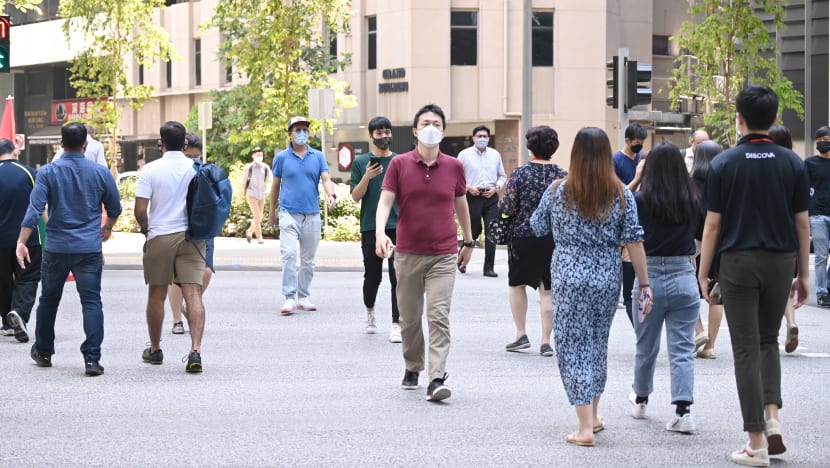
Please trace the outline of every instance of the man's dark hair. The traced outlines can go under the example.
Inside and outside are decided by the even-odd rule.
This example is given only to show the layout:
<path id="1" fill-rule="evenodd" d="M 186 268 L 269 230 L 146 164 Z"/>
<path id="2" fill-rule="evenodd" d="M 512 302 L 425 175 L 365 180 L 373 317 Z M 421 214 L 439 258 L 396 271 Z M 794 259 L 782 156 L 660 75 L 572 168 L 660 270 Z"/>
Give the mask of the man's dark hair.
<path id="1" fill-rule="evenodd" d="M 491 131 L 487 126 L 483 125 L 479 125 L 473 129 L 472 136 L 475 136 L 478 132 L 483 130 L 487 132 L 488 137 L 492 136 L 491 135 Z"/>
<path id="2" fill-rule="evenodd" d="M 387 118 L 382 116 L 376 116 L 369 121 L 368 127 L 368 131 L 370 135 L 376 130 L 392 129 L 391 121 Z"/>
<path id="3" fill-rule="evenodd" d="M 15 148 L 14 144 L 9 140 L 4 138 L 0 138 L 0 155 L 12 154 L 14 152 Z"/>
<path id="4" fill-rule="evenodd" d="M 73 151 L 79 151 L 82 149 L 87 137 L 87 130 L 83 124 L 75 122 L 64 125 L 61 129 L 61 144 L 66 152 Z"/>
<path id="5" fill-rule="evenodd" d="M 421 108 L 416 112 L 415 117 L 413 121 L 413 128 L 417 128 L 420 116 L 426 113 L 430 112 L 434 113 L 440 117 L 442 121 L 442 127 L 446 129 L 446 122 L 445 115 L 443 111 L 438 105 L 434 104 L 427 104 Z"/>
<path id="6" fill-rule="evenodd" d="M 183 149 L 185 142 L 186 129 L 180 122 L 174 121 L 167 121 L 160 129 L 160 137 L 167 151 L 180 151 Z"/>
<path id="7" fill-rule="evenodd" d="M 760 130 L 767 131 L 773 124 L 776 120 L 779 102 L 777 96 L 773 90 L 768 87 L 764 86 L 753 85 L 743 89 L 738 95 L 736 99 L 736 110 L 743 118 L 749 130 Z"/>
<path id="8" fill-rule="evenodd" d="M 526 134 L 527 148 L 532 152 L 534 156 L 542 159 L 549 160 L 559 147 L 558 133 L 552 128 L 545 125 L 529 128 Z"/>
<path id="9" fill-rule="evenodd" d="M 625 131 L 624 137 L 630 141 L 637 140 L 645 140 L 647 137 L 647 131 L 639 124 L 635 123 L 628 126 Z"/>
<path id="10" fill-rule="evenodd" d="M 826 126 L 821 126 L 816 130 L 815 135 L 815 139 L 817 140 L 820 138 L 826 137 L 830 137 L 830 127 Z"/>
<path id="11" fill-rule="evenodd" d="M 188 147 L 193 148 L 197 148 L 201 152 L 203 148 L 203 144 L 201 138 L 197 134 L 192 132 L 187 132 L 185 138 Z"/>

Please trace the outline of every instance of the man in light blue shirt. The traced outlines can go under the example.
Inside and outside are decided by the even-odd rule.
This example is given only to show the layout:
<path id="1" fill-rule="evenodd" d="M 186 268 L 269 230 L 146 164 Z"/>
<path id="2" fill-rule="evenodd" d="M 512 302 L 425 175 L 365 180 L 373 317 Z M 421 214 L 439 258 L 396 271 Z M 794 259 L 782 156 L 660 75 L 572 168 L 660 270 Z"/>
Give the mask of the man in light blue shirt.
<path id="1" fill-rule="evenodd" d="M 103 259 L 101 251 L 102 243 L 110 237 L 111 230 L 122 210 L 118 191 L 114 179 L 106 168 L 86 159 L 83 153 L 86 145 L 87 131 L 81 123 L 70 123 L 61 128 L 62 144 L 65 153 L 61 159 L 40 169 L 37 174 L 28 209 L 22 221 L 16 248 L 16 257 L 21 268 L 32 261 L 26 243 L 37 227 L 39 218 L 48 204 L 48 222 L 46 226 L 46 241 L 42 251 L 41 294 L 37 310 L 35 340 L 31 352 L 32 358 L 39 367 L 51 367 L 55 336 L 54 328 L 57 311 L 67 275 L 73 272 L 82 306 L 83 322 L 86 338 L 80 349 L 84 357 L 86 375 L 93 376 L 101 375 L 105 369 L 99 364 L 104 333 L 103 313 L 100 293 Z M 101 225 L 101 203 L 106 209 L 107 221 Z"/>
<path id="2" fill-rule="evenodd" d="M 291 315 L 295 309 L 312 311 L 318 309 L 310 300 L 310 286 L 314 272 L 314 261 L 321 236 L 321 225 L 318 184 L 322 180 L 329 209 L 334 208 L 336 197 L 324 155 L 308 145 L 310 122 L 303 117 L 292 117 L 287 127 L 291 142 L 285 150 L 275 155 L 272 165 L 273 179 L 270 197 L 269 224 L 280 228 L 280 246 L 282 261 L 282 293 L 286 299 L 280 311 L 284 315 Z M 298 243 L 300 251 L 300 266 L 298 271 L 296 261 Z M 279 202 L 279 218 L 276 212 L 277 198 Z"/>

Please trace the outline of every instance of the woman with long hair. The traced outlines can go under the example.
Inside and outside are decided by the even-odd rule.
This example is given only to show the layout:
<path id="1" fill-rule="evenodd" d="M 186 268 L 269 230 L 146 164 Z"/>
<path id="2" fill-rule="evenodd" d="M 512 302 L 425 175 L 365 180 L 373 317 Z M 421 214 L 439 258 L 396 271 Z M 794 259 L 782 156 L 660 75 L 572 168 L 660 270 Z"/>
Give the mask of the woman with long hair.
<path id="1" fill-rule="evenodd" d="M 554 317 L 554 338 L 560 374 L 570 403 L 574 405 L 579 422 L 578 430 L 568 435 L 565 441 L 582 446 L 594 446 L 594 433 L 605 429 L 605 421 L 597 414 L 598 403 L 605 388 L 607 373 L 608 336 L 616 308 L 622 277 L 620 245 L 628 247 L 636 275 L 640 280 L 638 295 L 647 300 L 651 295 L 642 241 L 643 231 L 638 223 L 637 210 L 633 195 L 615 175 L 610 140 L 601 128 L 585 127 L 577 133 L 572 150 L 568 178 L 553 184 L 543 195 L 530 223 L 536 236 L 552 235 L 556 247 L 552 255 L 551 266 Z"/>
<path id="2" fill-rule="evenodd" d="M 699 315 L 695 329 L 695 339 L 696 357 L 706 359 L 716 359 L 715 343 L 724 313 L 723 306 L 709 304 L 707 330 L 705 330 Z M 691 177 L 700 194 L 704 194 L 704 185 L 711 161 L 723 150 L 716 141 L 708 140 L 699 143 L 694 152 L 694 159 Z M 701 197 L 700 209 L 704 218 L 707 209 L 705 199 Z M 699 242 L 702 236 L 703 225 L 698 228 L 696 236 L 699 252 Z M 698 254 L 695 259 L 696 270 L 700 259 Z M 715 275 L 711 272 L 710 277 Z"/>
<path id="3" fill-rule="evenodd" d="M 543 356 L 553 356 L 553 350 L 550 344 L 552 329 L 552 307 L 550 265 L 554 244 L 551 235 L 537 237 L 530 226 L 530 218 L 539 203 L 540 198 L 553 181 L 567 176 L 567 172 L 550 160 L 559 146 L 558 134 L 553 128 L 544 125 L 529 129 L 526 135 L 526 145 L 532 158 L 530 162 L 514 169 L 507 181 L 504 196 L 499 202 L 500 214 L 512 217 L 512 236 L 508 243 L 508 266 L 509 302 L 516 329 L 516 339 L 505 346 L 506 351 L 517 351 L 531 347 L 526 331 L 526 321 L 528 302 L 526 287 L 539 288 L 541 323 L 541 336 L 539 353 Z"/>
<path id="4" fill-rule="evenodd" d="M 637 340 L 634 379 L 630 396 L 631 414 L 636 419 L 645 419 L 649 395 L 653 392 L 653 380 L 657 356 L 659 352 L 663 325 L 665 324 L 671 381 L 671 401 L 676 407 L 675 415 L 666 425 L 667 430 L 683 433 L 692 433 L 697 430 L 690 411 L 693 401 L 695 341 L 693 337 L 695 324 L 699 314 L 700 300 L 695 269 L 690 257 L 696 252 L 695 235 L 702 222 L 697 188 L 688 176 L 683 156 L 677 146 L 671 143 L 661 143 L 651 151 L 644 169 L 640 190 L 635 195 L 640 222 L 644 231 L 644 243 L 647 260 L 649 281 L 654 295 L 654 305 L 650 313 L 633 322 Z"/>

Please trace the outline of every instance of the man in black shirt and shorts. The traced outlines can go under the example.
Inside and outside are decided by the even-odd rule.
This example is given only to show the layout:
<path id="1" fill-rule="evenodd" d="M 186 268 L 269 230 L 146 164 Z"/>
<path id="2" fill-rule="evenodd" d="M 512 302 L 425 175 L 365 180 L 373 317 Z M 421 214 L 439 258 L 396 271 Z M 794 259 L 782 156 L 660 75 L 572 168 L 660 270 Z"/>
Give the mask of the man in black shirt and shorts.
<path id="1" fill-rule="evenodd" d="M 720 254 L 719 283 L 733 348 L 736 382 L 743 420 L 743 430 L 749 433 L 749 441 L 745 447 L 731 454 L 732 461 L 740 465 L 769 466 L 769 456 L 785 452 L 778 410 L 782 405 L 778 333 L 790 290 L 797 294 L 795 308 L 804 304 L 808 295 L 809 261 L 809 185 L 803 162 L 792 151 L 774 144 L 766 133 L 777 117 L 778 97 L 769 87 L 750 86 L 737 95 L 736 106 L 739 126 L 743 137 L 734 148 L 723 152 L 713 160 L 706 180 L 707 215 L 703 234 L 699 281 L 704 297 L 708 301 L 708 273 L 716 252 Z M 798 275 L 794 282 L 791 276 L 798 265 Z"/>
<path id="2" fill-rule="evenodd" d="M 830 298 L 827 281 L 828 273 L 827 267 L 828 255 L 830 248 L 830 127 L 822 126 L 815 133 L 817 154 L 805 160 L 805 164 L 810 186 L 810 194 L 809 217 L 814 253 L 817 304 L 822 307 L 830 307 Z"/>

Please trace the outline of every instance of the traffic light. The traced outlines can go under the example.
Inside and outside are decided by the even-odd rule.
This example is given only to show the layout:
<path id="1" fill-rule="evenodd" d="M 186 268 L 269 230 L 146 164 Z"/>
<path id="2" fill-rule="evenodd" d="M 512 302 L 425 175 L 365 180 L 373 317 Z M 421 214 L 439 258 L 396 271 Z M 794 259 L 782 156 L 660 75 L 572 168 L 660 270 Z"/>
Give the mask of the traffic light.
<path id="1" fill-rule="evenodd" d="M 619 105 L 619 96 L 617 82 L 619 60 L 619 56 L 614 56 L 612 61 L 607 62 L 607 70 L 611 71 L 612 75 L 610 79 L 607 79 L 607 86 L 612 89 L 612 95 L 606 97 L 607 104 L 615 109 L 617 109 Z"/>
<path id="2" fill-rule="evenodd" d="M 627 86 L 625 98 L 625 108 L 628 109 L 640 105 L 650 105 L 652 96 L 652 88 L 649 86 L 641 86 L 640 83 L 646 83 L 651 81 L 652 77 L 652 65 L 640 63 L 636 61 L 627 61 L 625 65 L 626 69 L 626 84 Z"/>
<path id="3" fill-rule="evenodd" d="M 10 73 L 10 20 L 9 16 L 0 16 L 0 73 Z"/>

